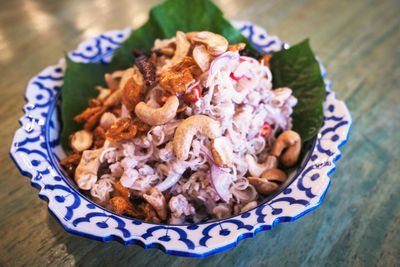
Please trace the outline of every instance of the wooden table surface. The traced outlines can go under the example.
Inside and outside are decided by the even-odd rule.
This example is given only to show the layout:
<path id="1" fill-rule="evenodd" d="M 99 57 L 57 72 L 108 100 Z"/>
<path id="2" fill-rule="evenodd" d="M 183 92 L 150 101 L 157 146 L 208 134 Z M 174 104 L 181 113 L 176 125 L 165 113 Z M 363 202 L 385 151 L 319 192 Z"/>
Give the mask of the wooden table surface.
<path id="1" fill-rule="evenodd" d="M 8 155 L 13 133 L 19 127 L 18 119 L 22 114 L 21 109 L 25 102 L 23 97 L 28 80 L 47 66 L 56 63 L 66 52 L 75 48 L 81 41 L 107 30 L 140 26 L 147 18 L 149 9 L 160 1 L 154 0 L 139 1 L 85 0 L 56 1 L 48 0 L 1 0 L 0 5 L 0 150 L 0 266 L 43 266 L 48 264 L 56 266 L 85 265 L 89 266 L 148 265 L 165 265 L 194 266 L 206 264 L 216 266 L 344 266 L 400 266 L 400 108 L 400 2 L 385 0 L 378 1 L 360 0 L 346 1 L 292 0 L 248 0 L 244 1 L 224 0 L 216 1 L 229 19 L 249 20 L 268 29 L 269 33 L 293 44 L 309 36 L 313 49 L 323 62 L 339 99 L 345 100 L 353 117 L 354 122 L 348 143 L 342 148 L 343 156 L 337 163 L 337 170 L 331 175 L 332 183 L 323 203 L 319 208 L 294 222 L 278 224 L 273 230 L 260 233 L 254 238 L 241 241 L 236 248 L 204 259 L 191 259 L 166 255 L 158 250 L 145 250 L 138 246 L 125 247 L 116 242 L 101 243 L 67 233 L 47 211 L 46 203 L 38 198 L 38 191 L 30 186 L 28 178 L 22 176 Z"/>

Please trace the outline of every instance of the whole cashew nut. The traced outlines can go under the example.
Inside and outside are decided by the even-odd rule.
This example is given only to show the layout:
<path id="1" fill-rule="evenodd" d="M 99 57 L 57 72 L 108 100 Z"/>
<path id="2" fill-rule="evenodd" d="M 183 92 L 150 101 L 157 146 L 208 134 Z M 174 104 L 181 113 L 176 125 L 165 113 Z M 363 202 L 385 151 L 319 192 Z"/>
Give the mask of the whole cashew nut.
<path id="1" fill-rule="evenodd" d="M 285 181 L 287 177 L 285 173 L 278 169 L 274 168 L 272 169 L 266 170 L 266 171 L 262 173 L 261 177 L 248 177 L 248 180 L 251 185 L 253 185 L 260 194 L 267 195 L 278 189 L 279 186 L 277 182 L 283 182 Z"/>
<path id="2" fill-rule="evenodd" d="M 298 160 L 300 154 L 301 146 L 301 139 L 300 135 L 296 132 L 292 131 L 286 131 L 280 134 L 274 144 L 272 149 L 271 154 L 277 157 L 280 157 L 280 160 L 284 166 L 289 167 L 293 166 Z M 285 148 L 286 150 L 282 155 L 282 153 Z"/>
<path id="3" fill-rule="evenodd" d="M 251 176 L 260 177 L 260 176 L 265 170 L 273 168 L 276 168 L 278 164 L 277 158 L 276 157 L 272 155 L 268 155 L 264 162 L 262 163 L 257 163 L 256 159 L 251 155 L 250 154 L 246 154 L 245 159 L 249 166 L 249 171 L 251 175 Z"/>
<path id="4" fill-rule="evenodd" d="M 200 43 L 205 45 L 207 46 L 207 50 L 210 54 L 214 56 L 218 56 L 222 54 L 227 51 L 228 47 L 228 42 L 226 38 L 221 35 L 206 31 L 202 31 L 200 32 L 190 32 L 186 34 L 187 38 L 194 42 Z"/>
<path id="5" fill-rule="evenodd" d="M 190 42 L 187 39 L 185 33 L 181 32 L 182 31 L 177 31 L 176 34 L 176 48 L 175 53 L 172 59 L 171 60 L 172 65 L 174 65 L 180 61 L 188 54 L 191 46 Z"/>
<path id="6" fill-rule="evenodd" d="M 265 171 L 261 174 L 261 178 L 266 179 L 272 182 L 281 183 L 285 182 L 287 178 L 287 175 L 281 170 L 276 168 L 272 168 Z"/>
<path id="7" fill-rule="evenodd" d="M 159 108 L 153 108 L 149 106 L 143 102 L 138 103 L 135 108 L 135 113 L 138 118 L 144 122 L 150 125 L 154 126 L 158 125 L 162 125 L 171 120 L 176 116 L 177 110 L 179 106 L 179 101 L 177 96 L 173 95 L 168 98 L 163 106 Z"/>
<path id="8" fill-rule="evenodd" d="M 192 54 L 195 61 L 200 68 L 203 72 L 207 71 L 209 69 L 210 65 L 211 56 L 210 55 L 207 51 L 206 47 L 203 45 L 197 45 L 193 50 Z"/>
<path id="9" fill-rule="evenodd" d="M 74 133 L 70 138 L 70 144 L 73 151 L 78 153 L 88 149 L 92 146 L 93 142 L 93 133 L 84 129 Z"/>
<path id="10" fill-rule="evenodd" d="M 257 201 L 253 201 L 246 204 L 246 205 L 241 208 L 240 212 L 243 213 L 248 211 L 257 207 L 258 203 L 257 205 Z"/>
<path id="11" fill-rule="evenodd" d="M 221 136 L 212 140 L 211 145 L 211 150 L 214 160 L 217 164 L 219 166 L 223 168 L 227 168 L 231 166 L 233 162 L 233 151 L 232 146 L 229 140 L 225 137 Z"/>
<path id="12" fill-rule="evenodd" d="M 204 135 L 212 139 L 214 139 L 221 136 L 221 131 L 218 122 L 205 115 L 193 115 L 184 120 L 177 128 L 175 132 L 173 143 L 174 152 L 179 160 L 187 160 L 192 141 L 194 135 L 199 132 L 202 135 Z"/>
<path id="13" fill-rule="evenodd" d="M 156 211 L 159 216 L 161 220 L 166 220 L 167 216 L 167 204 L 166 200 L 164 196 L 156 187 L 152 187 L 150 190 L 149 194 L 144 194 L 143 197 Z"/>

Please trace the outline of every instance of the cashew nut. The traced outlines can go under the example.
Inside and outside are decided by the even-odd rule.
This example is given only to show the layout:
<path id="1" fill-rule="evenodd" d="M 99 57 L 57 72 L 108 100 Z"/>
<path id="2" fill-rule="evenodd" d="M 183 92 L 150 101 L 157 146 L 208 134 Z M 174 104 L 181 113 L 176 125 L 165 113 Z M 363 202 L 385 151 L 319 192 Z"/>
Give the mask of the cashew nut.
<path id="1" fill-rule="evenodd" d="M 173 145 L 174 151 L 179 161 L 180 160 L 187 160 L 192 141 L 194 135 L 199 132 L 202 135 L 204 135 L 212 139 L 214 139 L 221 136 L 221 131 L 218 122 L 205 115 L 193 115 L 184 120 L 177 128 L 174 136 Z"/>
<path id="2" fill-rule="evenodd" d="M 277 189 L 279 187 L 277 183 L 271 182 L 266 179 L 255 177 L 248 177 L 249 183 L 255 187 L 258 193 L 265 195 L 267 195 L 271 193 Z"/>
<path id="3" fill-rule="evenodd" d="M 233 162 L 233 153 L 232 146 L 229 140 L 225 137 L 221 136 L 212 140 L 211 145 L 211 150 L 214 160 L 217 164 L 219 166 L 223 168 L 227 168 L 231 166 Z"/>
<path id="4" fill-rule="evenodd" d="M 97 86 L 96 88 L 99 92 L 98 97 L 97 95 L 97 100 L 101 100 L 99 101 L 103 102 L 110 96 L 111 92 L 111 90 L 109 89 L 104 88 L 100 86 Z"/>
<path id="5" fill-rule="evenodd" d="M 174 48 L 170 47 L 162 47 L 164 48 L 160 48 L 159 51 L 163 54 L 167 56 L 172 56 L 176 53 L 175 52 Z"/>
<path id="6" fill-rule="evenodd" d="M 154 45 L 152 49 L 153 50 L 158 50 L 165 47 L 175 47 L 176 43 L 176 38 L 175 36 L 169 39 L 157 39 L 154 41 Z"/>
<path id="7" fill-rule="evenodd" d="M 255 201 L 257 198 L 257 190 L 250 184 L 248 184 L 246 188 L 242 189 L 240 189 L 235 187 L 231 187 L 230 191 L 235 198 L 238 203 L 246 204 L 250 202 Z"/>
<path id="8" fill-rule="evenodd" d="M 250 171 L 251 176 L 260 177 L 260 176 L 265 170 L 273 168 L 276 168 L 278 164 L 277 158 L 275 156 L 269 155 L 267 157 L 264 162 L 265 163 L 257 163 L 256 159 L 251 155 L 250 154 L 246 154 L 245 159 L 249 166 L 248 170 Z"/>
<path id="9" fill-rule="evenodd" d="M 74 178 L 76 183 L 77 183 L 78 187 L 84 190 L 90 190 L 96 182 L 98 177 L 97 178 L 97 173 L 100 163 L 99 157 L 103 149 L 98 149 L 96 150 L 86 150 L 82 153 L 82 157 L 80 162 L 76 169 Z"/>
<path id="10" fill-rule="evenodd" d="M 257 207 L 257 201 L 253 201 L 246 204 L 246 205 L 241 208 L 240 212 L 243 213 L 248 211 Z"/>
<path id="11" fill-rule="evenodd" d="M 113 90 L 117 90 L 119 86 L 120 81 L 124 71 L 120 70 L 111 73 L 106 73 L 104 77 L 106 83 L 109 89 Z"/>
<path id="12" fill-rule="evenodd" d="M 287 175 L 281 170 L 276 168 L 273 168 L 266 170 L 261 174 L 261 178 L 266 179 L 272 182 L 282 183 L 286 181 L 287 177 Z"/>
<path id="13" fill-rule="evenodd" d="M 75 132 L 72 136 L 70 140 L 70 145 L 74 152 L 78 152 L 78 153 L 88 149 L 92 146 L 93 140 L 93 134 L 90 132 L 86 130 L 82 130 Z"/>
<path id="14" fill-rule="evenodd" d="M 260 178 L 256 177 L 248 177 L 249 183 L 254 186 L 259 193 L 264 195 L 268 195 L 274 191 L 279 187 L 278 183 L 281 183 L 285 181 L 287 177 L 285 173 L 279 169 L 273 168 L 274 169 L 270 169 L 263 172 Z"/>
<path id="15" fill-rule="evenodd" d="M 121 77 L 119 83 L 119 87 L 110 94 L 106 99 L 104 103 L 104 106 L 108 107 L 120 105 L 122 96 L 122 91 L 129 79 L 134 76 L 134 72 L 133 68 L 129 68 L 119 74 Z"/>
<path id="16" fill-rule="evenodd" d="M 206 47 L 203 45 L 197 45 L 193 50 L 192 54 L 195 61 L 200 68 L 203 72 L 207 71 L 209 69 L 210 65 L 211 56 L 210 55 L 207 51 Z"/>
<path id="17" fill-rule="evenodd" d="M 176 34 L 176 48 L 175 53 L 172 59 L 171 60 L 172 65 L 173 65 L 177 63 L 183 59 L 189 52 L 191 45 L 189 41 L 187 40 L 186 36 L 183 32 L 179 31 L 177 31 Z"/>
<path id="18" fill-rule="evenodd" d="M 301 138 L 299 134 L 293 131 L 286 131 L 280 134 L 274 144 L 272 149 L 271 154 L 277 157 L 280 157 L 280 160 L 284 166 L 289 167 L 293 166 L 297 161 L 299 157 L 301 148 Z M 287 150 L 283 153 L 284 148 Z"/>
<path id="19" fill-rule="evenodd" d="M 112 113 L 110 112 L 105 112 L 102 116 L 99 123 L 101 127 L 105 130 L 106 130 L 113 124 L 117 121 L 117 117 Z"/>
<path id="20" fill-rule="evenodd" d="M 202 31 L 200 32 L 190 32 L 186 34 L 187 37 L 194 42 L 200 43 L 205 45 L 207 46 L 207 50 L 211 55 L 216 56 L 220 55 L 225 52 L 227 51 L 228 46 L 228 42 L 226 38 L 218 34 L 206 31 Z"/>
<path id="21" fill-rule="evenodd" d="M 164 196 L 156 187 L 152 187 L 150 190 L 149 194 L 144 194 L 143 197 L 156 211 L 159 216 L 161 220 L 166 220 L 167 216 L 167 204 L 166 200 Z"/>
<path id="22" fill-rule="evenodd" d="M 126 69 L 123 73 L 119 84 L 119 88 L 117 89 L 122 90 L 125 86 L 126 82 L 132 77 L 134 73 L 133 68 L 130 68 Z"/>
<path id="23" fill-rule="evenodd" d="M 104 103 L 104 106 L 109 107 L 116 106 L 120 104 L 121 102 L 122 94 L 122 90 L 116 90 L 108 96 Z"/>
<path id="24" fill-rule="evenodd" d="M 154 126 L 158 125 L 162 125 L 171 120 L 176 116 L 176 113 L 179 106 L 179 101 L 177 96 L 173 95 L 168 98 L 163 106 L 159 108 L 153 108 L 143 102 L 138 103 L 135 108 L 135 113 L 138 118 L 144 122 L 150 125 Z"/>

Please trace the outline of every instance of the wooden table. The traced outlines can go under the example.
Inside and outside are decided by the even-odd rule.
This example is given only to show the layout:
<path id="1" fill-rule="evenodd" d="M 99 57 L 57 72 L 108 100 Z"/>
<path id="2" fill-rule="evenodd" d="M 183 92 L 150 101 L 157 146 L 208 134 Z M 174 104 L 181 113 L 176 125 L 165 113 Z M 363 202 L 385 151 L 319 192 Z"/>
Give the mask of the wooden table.
<path id="1" fill-rule="evenodd" d="M 324 64 L 339 99 L 345 100 L 352 114 L 354 121 L 349 141 L 342 149 L 343 155 L 332 177 L 331 186 L 321 207 L 294 222 L 279 224 L 271 231 L 258 233 L 255 238 L 241 241 L 237 247 L 205 259 L 194 259 L 174 257 L 157 250 L 145 250 L 138 246 L 125 247 L 116 242 L 101 243 L 67 233 L 47 211 L 46 203 L 37 197 L 38 191 L 31 187 L 28 179 L 20 174 L 8 154 L 13 133 L 19 126 L 17 121 L 22 114 L 21 109 L 25 102 L 23 97 L 27 81 L 45 67 L 56 62 L 65 52 L 75 48 L 81 41 L 107 30 L 141 25 L 147 18 L 148 10 L 159 1 L 155 0 L 140 1 L 130 0 L 119 1 L 103 0 L 84 1 L 76 0 L 65 1 L 37 0 L 1 0 L 0 5 L 0 130 L 0 143 L 1 147 L 0 168 L 0 266 L 41 266 L 49 264 L 56 266 L 83 265 L 95 266 L 138 265 L 164 265 L 195 266 L 205 264 L 220 266 L 312 266 L 316 265 L 341 266 L 400 266 L 400 148 L 400 30 L 399 26 L 400 3 L 396 0 L 369 1 L 365 0 L 335 1 L 248 0 L 244 1 L 220 0 L 216 2 L 230 19 L 249 20 L 268 29 L 270 34 L 279 35 L 281 39 L 293 44 L 309 36 L 313 48 Z"/>

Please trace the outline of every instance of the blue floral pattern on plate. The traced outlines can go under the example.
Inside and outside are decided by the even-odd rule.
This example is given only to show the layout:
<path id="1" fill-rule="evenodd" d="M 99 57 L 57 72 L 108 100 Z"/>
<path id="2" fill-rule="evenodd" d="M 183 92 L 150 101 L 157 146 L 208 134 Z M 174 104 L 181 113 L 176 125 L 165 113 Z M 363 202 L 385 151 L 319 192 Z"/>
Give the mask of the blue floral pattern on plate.
<path id="1" fill-rule="evenodd" d="M 321 64 L 321 72 L 325 81 L 327 94 L 324 105 L 324 123 L 310 151 L 303 161 L 297 173 L 290 177 L 290 181 L 284 189 L 265 203 L 250 211 L 224 220 L 188 225 L 157 225 L 118 215 L 95 204 L 80 193 L 72 182 L 65 176 L 58 163 L 59 159 L 65 156 L 59 142 L 60 121 L 59 116 L 59 94 L 62 86 L 66 60 L 61 59 L 57 65 L 48 67 L 29 81 L 25 96 L 27 103 L 24 107 L 24 114 L 20 119 L 21 128 L 16 131 L 10 151 L 11 156 L 22 173 L 31 178 L 31 184 L 40 190 L 39 197 L 47 201 L 49 210 L 68 232 L 102 241 L 116 240 L 126 245 L 138 244 L 145 248 L 158 248 L 169 254 L 192 257 L 205 257 L 225 250 L 235 246 L 240 240 L 252 237 L 260 231 L 271 229 L 275 224 L 285 221 L 293 221 L 319 206 L 330 184 L 329 174 L 335 170 L 334 162 L 341 156 L 339 149 L 347 140 L 352 120 L 346 105 L 335 98 L 335 93 L 330 91 L 331 83 L 325 79 L 327 73 Z M 133 29 L 127 28 L 107 32 L 83 42 L 76 49 L 68 54 L 74 62 L 99 62 L 106 63 L 110 61 L 113 53 Z M 278 37 L 268 35 L 265 30 L 249 22 L 232 21 L 233 25 L 252 41 L 256 48 L 265 53 L 287 48 L 290 46 L 280 41 Z"/>

